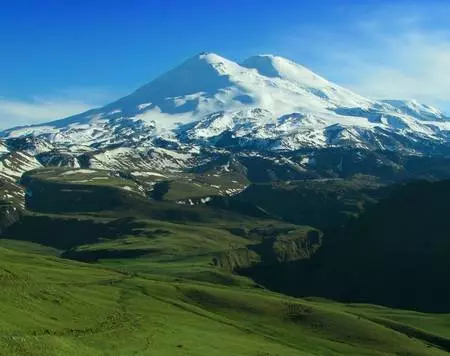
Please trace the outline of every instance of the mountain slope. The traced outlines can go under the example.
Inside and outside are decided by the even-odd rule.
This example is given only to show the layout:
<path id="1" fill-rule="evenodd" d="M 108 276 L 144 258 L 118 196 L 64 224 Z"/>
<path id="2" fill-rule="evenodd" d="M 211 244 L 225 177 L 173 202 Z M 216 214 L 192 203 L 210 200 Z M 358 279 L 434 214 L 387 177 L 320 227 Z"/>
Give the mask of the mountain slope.
<path id="1" fill-rule="evenodd" d="M 1 242 L 9 248 L 0 247 L 0 275 L 3 289 L 0 306 L 2 313 L 0 344 L 0 355 L 31 355 L 35 356 L 60 355 L 76 356 L 85 355 L 231 355 L 297 355 L 301 356 L 328 355 L 391 355 L 434 356 L 446 355 L 445 351 L 429 343 L 422 335 L 436 335 L 434 339 L 448 341 L 432 327 L 449 321 L 447 316 L 416 314 L 379 308 L 356 308 L 335 303 L 298 300 L 255 289 L 221 286 L 171 278 L 162 279 L 146 278 L 121 270 L 106 269 L 92 264 L 83 264 L 50 256 L 53 251 L 38 245 Z M 409 321 L 396 324 L 403 327 L 426 320 L 424 328 L 431 331 L 419 333 L 413 338 L 406 333 L 385 326 L 379 321 L 372 321 L 377 317 L 385 322 L 402 318 Z"/>
<path id="2" fill-rule="evenodd" d="M 341 229 L 330 230 L 324 237 L 323 247 L 307 263 L 297 263 L 268 267 L 263 266 L 249 270 L 248 274 L 260 282 L 276 290 L 299 296 L 319 296 L 348 302 L 371 303 L 386 305 L 393 307 L 430 312 L 450 312 L 450 289 L 446 281 L 449 277 L 450 225 L 446 211 L 450 195 L 450 181 L 445 180 L 438 182 L 419 181 L 395 187 L 387 198 L 372 206 Z"/>
<path id="3" fill-rule="evenodd" d="M 435 153 L 447 148 L 450 123 L 445 116 L 436 109 L 410 101 L 376 101 L 368 99 L 330 82 L 304 67 L 284 58 L 270 55 L 263 55 L 252 57 L 239 64 L 212 53 L 202 53 L 188 60 L 176 68 L 162 75 L 129 95 L 103 107 L 64 119 L 40 125 L 10 129 L 2 132 L 2 136 L 20 146 L 22 140 L 27 140 L 28 153 L 45 155 L 77 157 L 88 152 L 93 154 L 119 146 L 142 151 L 162 147 L 174 152 L 198 152 L 202 147 L 219 148 L 228 150 L 287 151 L 302 149 L 319 149 L 332 146 L 398 151 L 409 153 Z"/>
<path id="4" fill-rule="evenodd" d="M 38 168 L 42 166 L 32 154 L 25 152 L 27 151 L 18 150 L 12 147 L 9 147 L 7 143 L 0 141 L 0 179 L 5 179 L 13 182 L 19 180 L 24 172 Z"/>
<path id="5" fill-rule="evenodd" d="M 421 104 L 414 100 L 383 100 L 383 102 L 389 104 L 394 107 L 402 113 L 418 118 L 422 120 L 439 121 L 447 120 L 450 119 L 437 109 L 431 106 L 427 105 Z"/>

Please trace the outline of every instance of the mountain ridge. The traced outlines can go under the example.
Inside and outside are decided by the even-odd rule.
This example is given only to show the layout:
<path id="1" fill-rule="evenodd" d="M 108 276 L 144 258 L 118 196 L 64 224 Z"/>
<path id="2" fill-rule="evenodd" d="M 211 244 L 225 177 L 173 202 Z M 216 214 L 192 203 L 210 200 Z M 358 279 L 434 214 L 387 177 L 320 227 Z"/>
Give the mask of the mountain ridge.
<path id="1" fill-rule="evenodd" d="M 179 169 L 183 169 L 186 160 L 178 161 L 180 155 L 196 156 L 194 160 L 199 162 L 209 158 L 201 152 L 210 151 L 253 151 L 263 155 L 269 152 L 292 152 L 304 149 L 312 151 L 332 147 L 345 147 L 370 150 L 397 151 L 407 154 L 441 154 L 449 149 L 450 120 L 438 109 L 412 101 L 390 100 L 378 101 L 366 98 L 330 82 L 301 65 L 282 57 L 271 55 L 259 55 L 251 57 L 239 64 L 213 53 L 201 53 L 187 60 L 177 67 L 159 76 L 128 95 L 99 108 L 48 123 L 5 130 L 0 133 L 7 146 L 14 150 L 21 150 L 46 162 L 68 162 L 77 167 L 82 157 L 105 157 L 105 152 L 112 154 L 99 165 L 105 168 L 118 166 L 125 158 L 140 162 L 136 168 L 148 165 L 145 160 L 159 150 L 156 159 L 163 162 L 169 155 Z M 120 155 L 114 156 L 120 147 Z"/>

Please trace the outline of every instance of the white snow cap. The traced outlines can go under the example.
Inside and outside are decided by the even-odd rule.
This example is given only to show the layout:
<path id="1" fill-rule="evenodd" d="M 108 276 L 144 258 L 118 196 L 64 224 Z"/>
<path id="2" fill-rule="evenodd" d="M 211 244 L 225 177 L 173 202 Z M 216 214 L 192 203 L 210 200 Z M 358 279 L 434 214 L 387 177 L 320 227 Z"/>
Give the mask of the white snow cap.
<path id="1" fill-rule="evenodd" d="M 450 123 L 438 109 L 412 101 L 390 100 L 378 101 L 361 96 L 329 81 L 303 66 L 283 57 L 268 54 L 253 56 L 239 64 L 214 53 L 204 53 L 196 55 L 128 95 L 103 107 L 64 119 L 41 125 L 6 130 L 2 134 L 7 137 L 18 137 L 31 134 L 42 138 L 53 145 L 102 148 L 113 144 L 128 147 L 138 144 L 150 145 L 153 138 L 162 138 L 174 142 L 181 136 L 193 140 L 206 140 L 230 131 L 234 137 L 244 137 L 248 140 L 257 140 L 263 148 L 262 140 L 271 141 L 274 146 L 296 149 L 303 145 L 324 146 L 350 140 L 362 145 L 368 139 L 375 141 L 385 132 L 391 131 L 400 134 L 410 133 L 441 140 L 447 139 Z"/>
<path id="2" fill-rule="evenodd" d="M 313 85 L 317 85 L 318 82 L 329 85 L 329 82 L 308 69 L 288 59 L 282 57 L 269 54 L 264 54 L 255 56 L 249 58 L 242 63 L 242 66 L 256 69 L 261 75 L 274 78 L 277 77 L 294 82 L 306 84 L 308 82 Z"/>

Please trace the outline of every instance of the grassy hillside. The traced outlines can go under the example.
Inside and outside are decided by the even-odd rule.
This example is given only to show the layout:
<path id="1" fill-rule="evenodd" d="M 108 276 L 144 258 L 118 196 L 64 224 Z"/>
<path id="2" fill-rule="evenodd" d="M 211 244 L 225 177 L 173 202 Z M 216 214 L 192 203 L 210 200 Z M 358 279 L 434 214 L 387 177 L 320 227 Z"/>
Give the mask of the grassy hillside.
<path id="1" fill-rule="evenodd" d="M 323 233 L 315 227 L 290 223 L 276 218 L 273 212 L 268 213 L 237 201 L 232 209 L 224 205 L 180 205 L 168 199 L 154 200 L 133 190 L 125 189 L 130 178 L 119 176 L 93 185 L 91 179 L 81 179 L 83 175 L 100 175 L 104 172 L 75 172 L 62 177 L 81 175 L 76 180 L 56 177 L 49 170 L 25 176 L 27 211 L 0 236 L 0 313 L 0 355 L 252 355 L 256 356 L 301 355 L 445 355 L 450 349 L 450 316 L 443 314 L 428 314 L 397 310 L 370 305 L 343 304 L 321 299 L 298 299 L 268 291 L 250 279 L 233 273 L 235 269 L 252 266 L 265 266 L 271 269 L 315 257 L 322 242 Z M 189 199 L 192 191 L 175 184 L 177 190 L 172 192 Z M 355 185 L 352 181 L 351 188 L 344 190 L 345 201 L 350 201 Z M 346 184 L 341 182 L 330 190 L 334 193 Z"/>
<path id="2" fill-rule="evenodd" d="M 29 173 L 23 180 L 27 191 L 26 203 L 29 210 L 22 219 L 7 230 L 8 236 L 14 240 L 31 242 L 57 249 L 63 257 L 87 262 L 96 262 L 143 273 L 160 275 L 167 274 L 180 277 L 224 283 L 241 283 L 238 276 L 224 276 L 223 272 L 260 263 L 268 264 L 307 258 L 315 253 L 321 242 L 320 231 L 308 226 L 300 226 L 269 218 L 263 214 L 259 217 L 237 213 L 229 210 L 213 208 L 204 204 L 186 205 L 164 200 L 155 200 L 121 188 L 125 183 L 121 182 L 115 187 L 111 181 L 108 185 L 94 185 L 89 182 L 77 183 L 58 179 L 60 172 L 54 177 L 47 171 Z M 72 169 L 70 176 L 77 175 Z M 163 268 L 170 263 L 171 269 Z M 95 170 L 88 175 L 98 174 Z"/>
<path id="3" fill-rule="evenodd" d="M 390 310 L 346 307 L 335 303 L 299 300 L 251 288 L 222 286 L 175 279 L 154 279 L 144 275 L 127 273 L 60 259 L 48 255 L 25 252 L 26 246 L 17 247 L 20 251 L 14 251 L 0 247 L 0 281 L 2 288 L 0 308 L 2 315 L 0 326 L 0 355 L 228 355 L 232 354 L 245 355 L 388 355 L 445 355 L 444 351 L 413 338 L 371 319 L 389 314 Z M 410 319 L 404 325 L 421 323 L 420 317 L 397 311 L 390 320 Z M 435 321 L 429 322 L 430 327 L 438 336 L 440 317 L 436 316 Z"/>

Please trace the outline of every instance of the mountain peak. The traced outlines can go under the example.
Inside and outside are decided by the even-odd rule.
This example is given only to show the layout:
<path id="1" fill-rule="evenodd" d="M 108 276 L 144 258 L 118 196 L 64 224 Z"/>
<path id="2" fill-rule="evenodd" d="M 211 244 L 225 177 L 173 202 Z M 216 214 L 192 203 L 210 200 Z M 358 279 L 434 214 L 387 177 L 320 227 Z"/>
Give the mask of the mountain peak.
<path id="1" fill-rule="evenodd" d="M 223 57 L 215 53 L 209 52 L 202 52 L 187 60 L 174 70 L 182 68 L 185 70 L 195 70 L 202 66 L 211 68 L 220 74 L 227 74 L 226 71 L 233 71 L 238 65 L 234 62 Z"/>
<path id="2" fill-rule="evenodd" d="M 202 52 L 187 60 L 177 67 L 162 75 L 151 82 L 145 85 L 132 94 L 133 105 L 136 105 L 138 101 L 145 102 L 151 102 L 161 108 L 164 106 L 167 99 L 205 92 L 210 93 L 220 89 L 232 85 L 228 77 L 238 70 L 239 65 L 225 58 L 213 53 Z"/>
<path id="3" fill-rule="evenodd" d="M 266 77 L 279 78 L 313 87 L 317 87 L 317 85 L 329 85 L 330 83 L 326 80 L 305 67 L 283 57 L 270 54 L 263 54 L 261 55 L 253 56 L 244 61 L 241 65 L 247 68 L 256 69 L 258 73 Z"/>
<path id="4" fill-rule="evenodd" d="M 193 59 L 201 60 L 205 61 L 209 63 L 219 63 L 224 61 L 228 61 L 227 59 L 215 53 L 211 52 L 202 52 L 193 57 Z"/>
<path id="5" fill-rule="evenodd" d="M 263 63 L 284 63 L 292 65 L 298 65 L 298 64 L 284 57 L 272 54 L 259 54 L 250 57 L 245 60 L 244 63 L 251 62 L 258 62 L 256 61 Z"/>

